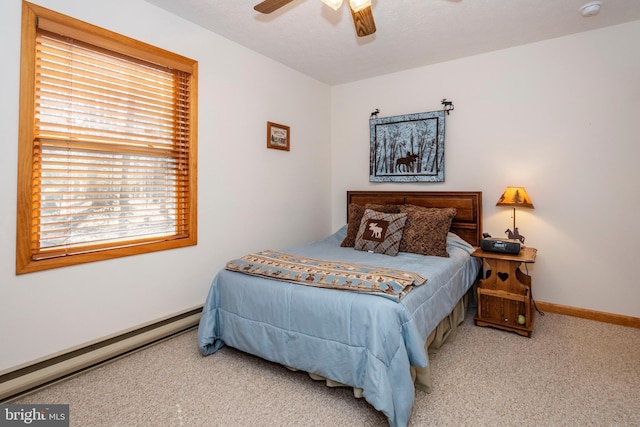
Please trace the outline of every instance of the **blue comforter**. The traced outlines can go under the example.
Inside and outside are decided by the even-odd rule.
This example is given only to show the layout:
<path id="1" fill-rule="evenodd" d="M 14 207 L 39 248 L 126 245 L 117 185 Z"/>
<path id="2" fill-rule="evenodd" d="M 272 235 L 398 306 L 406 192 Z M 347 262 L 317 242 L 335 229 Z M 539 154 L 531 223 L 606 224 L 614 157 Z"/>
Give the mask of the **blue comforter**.
<path id="1" fill-rule="evenodd" d="M 346 233 L 346 226 L 329 237 L 303 246 L 287 249 L 289 253 L 315 258 L 382 266 L 415 272 L 427 278 L 427 283 L 417 287 L 398 303 L 380 296 L 318 288 L 267 279 L 224 270 L 220 271 L 213 281 L 203 311 L 198 331 L 198 343 L 202 354 L 209 355 L 226 345 L 283 365 L 323 376 L 338 382 L 363 389 L 363 396 L 371 405 L 386 415 L 391 426 L 406 426 L 411 415 L 415 392 L 409 366 L 424 367 L 429 363 L 424 345 L 428 336 L 471 286 L 479 271 L 479 261 L 469 256 L 474 248 L 450 232 L 447 241 L 448 258 L 402 253 L 395 257 L 339 247 Z"/>

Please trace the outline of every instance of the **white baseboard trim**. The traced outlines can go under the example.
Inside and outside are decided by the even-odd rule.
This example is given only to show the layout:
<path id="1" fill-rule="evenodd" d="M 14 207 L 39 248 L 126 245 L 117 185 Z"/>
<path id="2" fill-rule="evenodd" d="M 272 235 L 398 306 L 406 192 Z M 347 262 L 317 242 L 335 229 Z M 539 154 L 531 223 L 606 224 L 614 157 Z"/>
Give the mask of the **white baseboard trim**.
<path id="1" fill-rule="evenodd" d="M 0 403 L 6 402 L 33 391 L 43 386 L 117 358 L 151 344 L 185 331 L 197 326 L 201 315 L 202 305 L 183 312 L 161 319 L 113 335 L 27 364 L 4 372 L 0 372 Z"/>

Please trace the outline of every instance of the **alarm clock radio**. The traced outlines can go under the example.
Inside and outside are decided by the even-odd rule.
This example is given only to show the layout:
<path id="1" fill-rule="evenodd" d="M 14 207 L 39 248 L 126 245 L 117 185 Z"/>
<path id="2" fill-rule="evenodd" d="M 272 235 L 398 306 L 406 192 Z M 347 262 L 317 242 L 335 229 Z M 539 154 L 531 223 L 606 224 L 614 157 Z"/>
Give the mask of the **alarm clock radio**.
<path id="1" fill-rule="evenodd" d="M 490 237 L 481 239 L 480 244 L 481 249 L 485 251 L 501 253 L 510 254 L 518 254 L 521 248 L 521 244 L 519 240 L 511 239 L 506 239 L 492 238 Z"/>

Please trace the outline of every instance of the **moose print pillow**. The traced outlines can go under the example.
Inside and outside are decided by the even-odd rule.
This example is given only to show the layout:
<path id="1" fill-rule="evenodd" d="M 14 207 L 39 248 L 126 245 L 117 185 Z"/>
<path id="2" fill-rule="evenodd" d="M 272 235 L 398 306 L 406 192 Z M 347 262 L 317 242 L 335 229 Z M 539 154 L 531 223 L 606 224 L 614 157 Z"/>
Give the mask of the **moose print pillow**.
<path id="1" fill-rule="evenodd" d="M 348 223 L 347 234 L 341 244 L 342 247 L 354 247 L 356 238 L 360 227 L 362 217 L 366 209 L 371 209 L 378 212 L 391 213 L 400 213 L 400 205 L 387 204 L 383 205 L 369 203 L 363 206 L 353 203 L 351 203 L 348 208 Z"/>
<path id="2" fill-rule="evenodd" d="M 394 214 L 374 211 L 370 209 L 366 209 L 362 217 L 355 244 L 353 249 L 395 256 L 397 255 L 407 217 L 407 213 L 400 213 Z"/>

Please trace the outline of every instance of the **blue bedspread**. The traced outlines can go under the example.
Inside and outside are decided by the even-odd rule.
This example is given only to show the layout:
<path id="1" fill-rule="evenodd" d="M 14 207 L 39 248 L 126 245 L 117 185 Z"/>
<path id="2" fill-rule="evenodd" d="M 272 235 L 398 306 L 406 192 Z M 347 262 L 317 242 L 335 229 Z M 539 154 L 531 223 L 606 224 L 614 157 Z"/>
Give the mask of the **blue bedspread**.
<path id="1" fill-rule="evenodd" d="M 479 261 L 469 256 L 473 248 L 451 232 L 447 241 L 448 258 L 402 253 L 395 257 L 339 247 L 346 233 L 346 226 L 329 237 L 303 246 L 287 249 L 288 253 L 321 259 L 376 265 L 415 272 L 428 279 L 426 284 L 417 287 L 398 303 L 383 297 L 340 290 L 318 288 L 261 278 L 224 270 L 220 271 L 213 281 L 203 311 L 198 331 L 198 343 L 202 354 L 208 355 L 227 345 L 280 364 L 319 375 L 347 385 L 362 388 L 364 398 L 374 407 L 386 415 L 391 426 L 406 426 L 411 415 L 415 392 L 409 366 L 425 367 L 428 361 L 424 346 L 428 336 L 471 286 L 479 271 Z"/>

